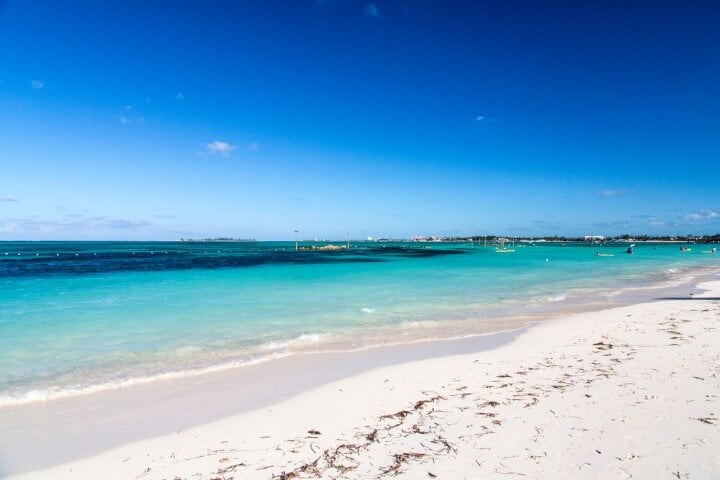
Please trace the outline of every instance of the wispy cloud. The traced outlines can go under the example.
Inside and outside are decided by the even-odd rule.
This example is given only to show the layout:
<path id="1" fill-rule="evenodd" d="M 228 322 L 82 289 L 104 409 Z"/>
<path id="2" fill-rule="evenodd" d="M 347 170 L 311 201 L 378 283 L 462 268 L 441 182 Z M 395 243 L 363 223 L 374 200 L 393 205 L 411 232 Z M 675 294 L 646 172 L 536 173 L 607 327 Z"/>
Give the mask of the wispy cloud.
<path id="1" fill-rule="evenodd" d="M 618 231 L 620 229 L 626 229 L 634 227 L 633 223 L 627 220 L 617 220 L 615 221 L 608 221 L 596 222 L 584 224 L 580 224 L 580 226 L 592 228 L 601 230 L 606 232 L 610 231 L 610 233 Z"/>
<path id="2" fill-rule="evenodd" d="M 144 220 L 117 218 L 105 216 L 93 217 L 86 217 L 82 215 L 75 215 L 71 214 L 59 219 L 44 219 L 33 216 L 29 216 L 17 218 L 12 218 L 0 220 L 0 232 L 11 233 L 59 233 L 76 232 L 84 230 L 110 229 L 111 230 L 128 230 L 146 227 L 151 225 L 151 222 Z"/>
<path id="3" fill-rule="evenodd" d="M 44 86 L 44 82 L 40 80 L 32 80 L 31 83 L 31 87 L 34 89 L 42 89 Z"/>
<path id="4" fill-rule="evenodd" d="M 644 214 L 640 215 L 633 215 L 632 218 L 635 218 L 645 220 L 649 226 L 656 227 L 675 226 L 675 222 L 670 220 L 663 219 L 655 215 Z"/>
<path id="5" fill-rule="evenodd" d="M 184 96 L 182 92 L 177 92 L 175 96 L 176 99 L 179 100 L 184 100 L 185 97 Z"/>
<path id="6" fill-rule="evenodd" d="M 599 192 L 598 191 L 598 196 L 603 197 L 613 197 L 623 195 L 627 192 L 625 190 L 611 189 L 607 189 Z"/>
<path id="7" fill-rule="evenodd" d="M 151 225 L 151 222 L 144 220 L 115 219 L 110 218 L 101 221 L 101 225 L 113 229 L 129 229 L 148 226 Z"/>
<path id="8" fill-rule="evenodd" d="M 716 219 L 720 217 L 719 213 L 708 209 L 704 209 L 696 212 L 687 214 L 684 218 L 687 220 L 698 221 L 709 220 Z"/>
<path id="9" fill-rule="evenodd" d="M 142 123 L 144 122 L 144 118 L 140 116 L 135 116 L 121 115 L 117 118 L 121 124 L 131 124 L 131 123 L 135 124 Z"/>
<path id="10" fill-rule="evenodd" d="M 162 219 L 170 219 L 175 218 L 174 215 L 166 214 L 157 214 L 153 215 L 153 218 Z"/>
<path id="11" fill-rule="evenodd" d="M 18 198 L 10 196 L 3 196 L 5 197 L 0 197 L 0 201 L 5 202 L 18 202 L 19 200 Z"/>
<path id="12" fill-rule="evenodd" d="M 478 115 L 475 119 L 476 122 L 481 122 L 487 118 L 483 115 Z"/>
<path id="13" fill-rule="evenodd" d="M 224 156 L 228 156 L 232 151 L 237 149 L 238 147 L 229 143 L 221 141 L 213 141 L 213 142 L 206 144 L 206 149 L 210 154 L 214 154 Z"/>
<path id="14" fill-rule="evenodd" d="M 381 14 L 379 8 L 373 3 L 367 3 L 364 8 L 364 12 L 366 17 L 375 19 L 380 18 Z"/>
<path id="15" fill-rule="evenodd" d="M 246 147 L 247 150 L 253 152 L 258 151 L 260 147 L 260 144 L 257 142 L 250 142 Z"/>

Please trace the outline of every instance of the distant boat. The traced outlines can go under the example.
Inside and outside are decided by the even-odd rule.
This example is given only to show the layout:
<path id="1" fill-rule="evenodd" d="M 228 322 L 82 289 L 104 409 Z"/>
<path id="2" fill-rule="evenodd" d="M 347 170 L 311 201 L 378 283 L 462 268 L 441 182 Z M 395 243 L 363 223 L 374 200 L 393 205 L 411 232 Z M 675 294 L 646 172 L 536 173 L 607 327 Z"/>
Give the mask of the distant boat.
<path id="1" fill-rule="evenodd" d="M 629 254 L 633 254 L 634 252 L 634 250 L 635 244 L 631 244 L 626 250 L 626 253 Z"/>
<path id="2" fill-rule="evenodd" d="M 512 249 L 505 248 L 505 242 L 506 241 L 502 240 L 500 246 L 501 247 L 496 248 L 495 252 L 498 253 L 514 253 L 515 251 L 516 250 Z"/>

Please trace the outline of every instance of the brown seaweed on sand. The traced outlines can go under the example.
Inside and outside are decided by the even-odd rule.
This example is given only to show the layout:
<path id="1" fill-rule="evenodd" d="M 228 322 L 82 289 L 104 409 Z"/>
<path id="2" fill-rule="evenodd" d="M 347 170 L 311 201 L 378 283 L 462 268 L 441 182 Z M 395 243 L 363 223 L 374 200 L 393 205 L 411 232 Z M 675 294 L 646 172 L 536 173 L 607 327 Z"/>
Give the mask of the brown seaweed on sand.
<path id="1" fill-rule="evenodd" d="M 444 400 L 444 397 L 440 396 L 436 396 L 431 398 L 417 401 L 412 409 L 417 410 L 422 409 L 427 403 L 431 403 L 440 400 Z"/>
<path id="2" fill-rule="evenodd" d="M 381 471 L 381 475 L 385 475 L 389 474 L 398 475 L 400 472 L 403 464 L 408 462 L 410 460 L 425 457 L 426 454 L 422 453 L 414 452 L 407 452 L 409 453 L 393 454 L 394 461 L 392 465 Z"/>
<path id="3" fill-rule="evenodd" d="M 717 425 L 713 422 L 715 422 L 719 419 L 712 417 L 706 417 L 692 418 L 691 416 L 691 418 L 699 421 L 706 424 L 713 425 Z"/>

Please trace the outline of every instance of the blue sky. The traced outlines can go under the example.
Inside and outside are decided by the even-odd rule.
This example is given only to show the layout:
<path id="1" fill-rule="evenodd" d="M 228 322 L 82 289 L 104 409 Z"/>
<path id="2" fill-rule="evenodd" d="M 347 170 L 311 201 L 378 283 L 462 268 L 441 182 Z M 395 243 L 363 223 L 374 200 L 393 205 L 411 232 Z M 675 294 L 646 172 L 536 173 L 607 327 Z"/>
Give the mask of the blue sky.
<path id="1" fill-rule="evenodd" d="M 310 0 L 227 2 L 77 2 L 0 0 L 0 239 L 168 239 L 217 235 L 288 240 L 297 227 L 303 237 L 383 236 L 497 234 L 512 235 L 653 233 L 712 233 L 720 231 L 720 6 L 719 2 L 501 1 L 487 2 Z"/>

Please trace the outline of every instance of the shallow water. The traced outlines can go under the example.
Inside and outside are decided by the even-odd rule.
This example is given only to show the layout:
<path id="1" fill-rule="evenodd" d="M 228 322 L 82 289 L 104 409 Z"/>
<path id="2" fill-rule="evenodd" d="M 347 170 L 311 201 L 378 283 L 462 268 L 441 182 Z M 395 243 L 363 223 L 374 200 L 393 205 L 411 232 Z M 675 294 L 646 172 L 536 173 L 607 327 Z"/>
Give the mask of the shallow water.
<path id="1" fill-rule="evenodd" d="M 296 251 L 290 242 L 197 243 L 161 242 L 0 242 L 0 404 L 21 403 L 163 377 L 256 362 L 275 357 L 315 350 L 350 350 L 374 345 L 489 332 L 513 328 L 546 315 L 611 302 L 629 288 L 653 288 L 686 280 L 690 272 L 720 267 L 720 256 L 702 252 L 712 247 L 693 245 L 691 252 L 680 252 L 677 244 L 639 244 L 632 256 L 624 253 L 626 245 L 544 244 L 516 246 L 513 253 L 496 253 L 493 247 L 464 244 L 353 243 L 353 249 L 332 252 Z M 616 256 L 595 256 L 596 250 Z"/>

